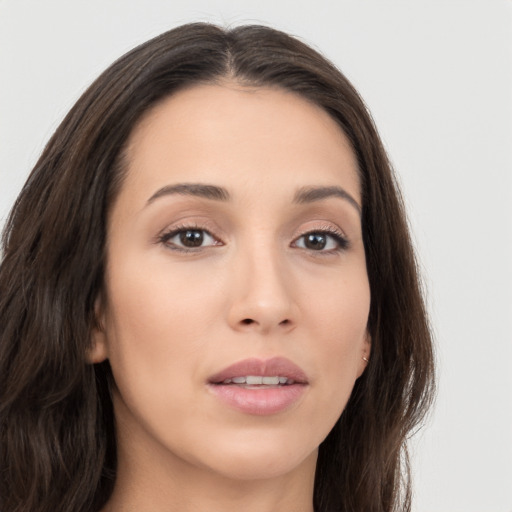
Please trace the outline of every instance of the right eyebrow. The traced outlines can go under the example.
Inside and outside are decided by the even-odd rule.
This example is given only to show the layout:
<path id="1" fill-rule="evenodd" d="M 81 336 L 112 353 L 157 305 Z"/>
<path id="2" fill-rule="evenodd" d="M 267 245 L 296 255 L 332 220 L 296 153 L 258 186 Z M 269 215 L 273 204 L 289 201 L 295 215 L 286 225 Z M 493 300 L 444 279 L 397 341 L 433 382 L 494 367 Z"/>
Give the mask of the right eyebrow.
<path id="1" fill-rule="evenodd" d="M 148 200 L 146 204 L 150 204 L 160 197 L 176 194 L 181 195 L 190 195 L 218 201 L 228 201 L 230 198 L 229 192 L 225 188 L 213 185 L 194 183 L 182 183 L 178 184 L 165 186 L 156 191 Z"/>

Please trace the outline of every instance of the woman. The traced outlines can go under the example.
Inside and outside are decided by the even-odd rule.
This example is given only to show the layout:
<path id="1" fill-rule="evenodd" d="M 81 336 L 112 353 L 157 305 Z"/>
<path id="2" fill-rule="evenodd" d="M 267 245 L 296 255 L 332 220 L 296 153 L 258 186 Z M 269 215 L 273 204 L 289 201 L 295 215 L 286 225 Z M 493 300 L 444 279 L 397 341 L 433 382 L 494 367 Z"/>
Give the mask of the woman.
<path id="1" fill-rule="evenodd" d="M 0 274 L 1 511 L 219 510 L 370 511 L 410 510 L 406 441 L 430 404 L 433 386 L 432 344 L 403 209 L 385 152 L 363 102 L 348 81 L 325 58 L 292 37 L 269 28 L 249 26 L 226 30 L 203 23 L 173 29 L 128 53 L 102 74 L 71 110 L 46 147 L 15 204 L 4 233 L 4 253 Z"/>

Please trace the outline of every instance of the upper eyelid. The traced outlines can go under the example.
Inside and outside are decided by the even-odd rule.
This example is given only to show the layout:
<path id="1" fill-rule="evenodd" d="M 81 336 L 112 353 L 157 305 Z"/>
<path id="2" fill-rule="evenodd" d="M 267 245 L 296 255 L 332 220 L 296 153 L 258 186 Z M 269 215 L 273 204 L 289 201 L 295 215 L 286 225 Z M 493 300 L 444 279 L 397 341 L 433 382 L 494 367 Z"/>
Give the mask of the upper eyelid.
<path id="1" fill-rule="evenodd" d="M 182 231 L 193 230 L 203 231 L 209 234 L 213 237 L 220 239 L 225 233 L 214 223 L 207 219 L 200 219 L 196 220 L 192 219 L 193 220 L 179 220 L 168 224 L 157 233 L 157 238 Z"/>
<path id="2" fill-rule="evenodd" d="M 301 229 L 299 233 L 295 237 L 294 239 L 300 238 L 302 236 L 312 233 L 317 233 L 319 232 L 331 234 L 334 236 L 338 236 L 348 241 L 348 237 L 344 230 L 337 225 L 327 224 L 321 224 L 323 225 L 309 227 L 305 229 Z"/>

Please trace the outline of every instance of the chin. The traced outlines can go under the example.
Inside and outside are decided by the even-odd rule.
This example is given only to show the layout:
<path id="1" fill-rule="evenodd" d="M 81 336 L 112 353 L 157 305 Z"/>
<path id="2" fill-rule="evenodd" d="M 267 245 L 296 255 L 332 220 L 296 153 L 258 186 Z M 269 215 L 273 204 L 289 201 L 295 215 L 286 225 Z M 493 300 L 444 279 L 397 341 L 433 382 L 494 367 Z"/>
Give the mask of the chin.
<path id="1" fill-rule="evenodd" d="M 284 457 L 275 457 L 266 458 L 260 457 L 256 459 L 247 460 L 247 457 L 242 457 L 237 460 L 231 459 L 221 466 L 219 465 L 213 469 L 216 473 L 221 475 L 228 479 L 242 481 L 252 481 L 278 478 L 289 474 L 300 469 L 301 467 L 316 466 L 317 450 L 302 459 L 298 458 L 291 459 Z"/>
<path id="2" fill-rule="evenodd" d="M 203 453 L 203 463 L 216 473 L 233 480 L 261 480 L 283 476 L 302 467 L 315 467 L 318 451 L 318 446 L 308 446 L 303 443 L 291 442 L 290 436 L 286 439 L 267 439 L 260 434 L 259 438 L 244 442 L 228 439 L 225 443 L 217 442 L 214 446 Z"/>

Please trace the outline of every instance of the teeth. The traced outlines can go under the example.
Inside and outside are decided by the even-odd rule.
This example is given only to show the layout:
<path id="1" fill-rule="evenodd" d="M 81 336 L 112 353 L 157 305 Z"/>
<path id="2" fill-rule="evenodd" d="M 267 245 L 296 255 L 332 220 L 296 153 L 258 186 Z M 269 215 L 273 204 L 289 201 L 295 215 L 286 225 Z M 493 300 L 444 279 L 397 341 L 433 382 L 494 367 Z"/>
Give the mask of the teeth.
<path id="1" fill-rule="evenodd" d="M 236 384 L 259 385 L 276 385 L 293 384 L 294 381 L 285 377 L 279 376 L 243 376 L 224 379 L 223 384 Z"/>

